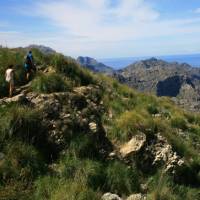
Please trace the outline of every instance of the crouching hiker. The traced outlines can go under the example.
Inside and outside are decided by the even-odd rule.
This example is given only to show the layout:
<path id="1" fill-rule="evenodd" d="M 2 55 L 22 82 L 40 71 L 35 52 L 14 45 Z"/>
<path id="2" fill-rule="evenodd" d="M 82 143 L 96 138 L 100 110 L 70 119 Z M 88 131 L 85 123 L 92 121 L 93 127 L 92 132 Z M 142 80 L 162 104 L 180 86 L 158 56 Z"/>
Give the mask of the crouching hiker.
<path id="1" fill-rule="evenodd" d="M 32 71 L 36 72 L 36 68 L 34 62 L 33 56 L 31 51 L 29 51 L 25 59 L 25 66 L 24 64 L 26 72 L 26 78 L 28 82 L 30 78 L 30 76 Z"/>
<path id="2" fill-rule="evenodd" d="M 10 83 L 9 84 L 9 97 L 12 97 L 14 89 L 14 69 L 13 65 L 9 65 L 7 69 L 5 74 L 5 78 L 6 82 Z"/>

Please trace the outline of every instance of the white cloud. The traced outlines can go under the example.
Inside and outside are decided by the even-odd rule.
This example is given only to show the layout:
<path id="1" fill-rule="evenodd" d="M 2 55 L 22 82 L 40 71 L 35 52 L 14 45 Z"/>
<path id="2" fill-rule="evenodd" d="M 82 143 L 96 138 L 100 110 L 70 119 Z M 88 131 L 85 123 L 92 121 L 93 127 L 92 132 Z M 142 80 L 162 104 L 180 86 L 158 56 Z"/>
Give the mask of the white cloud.
<path id="1" fill-rule="evenodd" d="M 200 8 L 196 8 L 198 9 L 194 10 L 194 13 L 199 14 L 200 14 Z"/>
<path id="2" fill-rule="evenodd" d="M 62 0 L 57 2 L 53 1 L 49 1 L 48 4 L 46 3 L 39 2 L 34 10 L 38 10 L 37 14 L 44 17 L 52 22 L 56 25 L 62 27 L 66 31 L 67 31 L 71 34 L 77 34 L 82 36 L 87 37 L 91 40 L 121 40 L 128 37 L 129 38 L 134 37 L 134 35 L 137 35 L 138 29 L 143 28 L 143 26 L 147 24 L 152 22 L 158 18 L 159 13 L 153 10 L 145 1 L 141 0 L 120 0 L 119 5 L 113 8 L 107 5 L 108 0 L 80 0 L 79 4 L 66 0 Z"/>
<path id="3" fill-rule="evenodd" d="M 200 21 L 200 17 L 189 17 L 182 19 L 173 19 L 167 20 L 162 18 L 162 13 L 160 13 L 150 4 L 148 0 L 118 0 L 115 6 L 110 6 L 110 0 L 42 0 L 44 1 L 35 0 L 33 5 L 30 6 L 32 10 L 23 8 L 22 14 L 28 15 L 24 11 L 28 10 L 31 16 L 41 17 L 46 20 L 54 27 L 55 31 L 52 33 L 43 33 L 37 36 L 35 32 L 30 35 L 21 33 L 4 36 L 0 34 L 0 38 L 6 39 L 13 44 L 21 44 L 38 43 L 50 46 L 63 53 L 77 56 L 83 54 L 87 55 L 104 57 L 113 56 L 127 56 L 133 52 L 135 53 L 133 54 L 145 52 L 147 54 L 161 49 L 163 54 L 166 50 L 174 47 L 177 45 L 182 51 L 184 44 L 184 37 L 182 40 L 182 45 L 174 40 L 173 43 L 167 42 L 169 37 L 178 38 L 187 34 L 196 39 L 196 35 L 200 34 L 200 29 L 199 25 Z M 189 38 L 185 44 L 186 49 L 190 40 Z M 178 51 L 178 49 L 174 48 L 173 51 Z M 197 41 L 200 46 L 200 41 L 197 40 Z"/>

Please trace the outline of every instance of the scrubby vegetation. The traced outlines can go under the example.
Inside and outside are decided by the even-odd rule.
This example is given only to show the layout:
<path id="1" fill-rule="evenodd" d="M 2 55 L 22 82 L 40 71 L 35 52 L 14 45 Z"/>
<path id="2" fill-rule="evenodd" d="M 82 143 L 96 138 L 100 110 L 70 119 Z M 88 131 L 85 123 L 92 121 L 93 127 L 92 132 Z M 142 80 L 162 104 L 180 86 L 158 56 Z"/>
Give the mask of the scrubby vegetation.
<path id="1" fill-rule="evenodd" d="M 147 199 L 152 200 L 169 200 L 178 199 L 198 200 L 200 183 L 200 115 L 187 112 L 177 107 L 167 98 L 158 98 L 152 95 L 139 93 L 127 87 L 108 77 L 101 75 L 95 75 L 81 67 L 72 59 L 59 54 L 45 55 L 34 49 L 33 54 L 40 71 L 34 76 L 29 88 L 30 92 L 46 94 L 57 92 L 67 92 L 74 98 L 70 105 L 65 112 L 70 116 L 68 127 L 63 131 L 65 141 L 59 147 L 50 140 L 48 136 L 49 128 L 45 122 L 48 118 L 40 110 L 29 105 L 23 105 L 16 103 L 12 103 L 0 105 L 0 199 L 5 200 L 49 200 L 99 200 L 104 193 L 109 192 L 115 193 L 124 198 L 133 193 L 143 192 L 140 184 L 147 184 Z M 144 171 L 138 158 L 130 164 L 119 159 L 110 159 L 106 153 L 100 151 L 101 138 L 90 131 L 88 125 L 84 129 L 79 125 L 90 118 L 94 119 L 106 129 L 102 132 L 113 145 L 119 146 L 127 142 L 135 135 L 141 132 L 145 134 L 147 138 L 154 138 L 158 133 L 165 137 L 174 150 L 179 156 L 183 157 L 186 164 L 182 170 L 173 175 L 165 173 L 162 166 Z M 23 65 L 24 50 L 20 49 L 11 50 L 7 49 L 0 49 L 0 97 L 6 96 L 6 85 L 4 81 L 4 72 L 7 65 L 13 63 L 16 67 L 16 74 L 17 86 L 25 84 Z M 78 122 L 75 117 L 79 111 L 74 109 L 74 103 L 82 108 L 88 102 L 81 102 L 81 96 L 76 103 L 73 91 L 77 86 L 88 86 L 97 87 L 99 91 L 99 96 L 95 96 L 104 108 L 104 112 L 94 113 L 90 110 L 81 110 L 89 118 L 82 119 Z M 53 68 L 53 72 L 44 73 L 47 68 Z M 63 102 L 68 101 L 72 99 L 64 99 Z"/>

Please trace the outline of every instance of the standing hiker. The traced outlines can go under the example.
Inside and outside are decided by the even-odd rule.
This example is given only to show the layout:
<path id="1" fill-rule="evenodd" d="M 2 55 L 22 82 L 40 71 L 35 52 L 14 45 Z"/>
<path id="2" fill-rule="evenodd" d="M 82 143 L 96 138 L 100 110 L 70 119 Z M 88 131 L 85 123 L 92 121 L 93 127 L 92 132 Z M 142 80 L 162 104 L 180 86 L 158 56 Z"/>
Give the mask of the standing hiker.
<path id="1" fill-rule="evenodd" d="M 14 69 L 13 65 L 9 65 L 6 71 L 5 76 L 6 82 L 10 83 L 9 84 L 9 97 L 12 97 L 14 89 L 14 71 L 13 67 Z"/>
<path id="2" fill-rule="evenodd" d="M 35 73 L 36 69 L 34 63 L 34 61 L 33 56 L 31 51 L 29 51 L 26 57 L 25 62 L 26 77 L 27 81 L 29 81 L 30 75 L 33 70 Z"/>

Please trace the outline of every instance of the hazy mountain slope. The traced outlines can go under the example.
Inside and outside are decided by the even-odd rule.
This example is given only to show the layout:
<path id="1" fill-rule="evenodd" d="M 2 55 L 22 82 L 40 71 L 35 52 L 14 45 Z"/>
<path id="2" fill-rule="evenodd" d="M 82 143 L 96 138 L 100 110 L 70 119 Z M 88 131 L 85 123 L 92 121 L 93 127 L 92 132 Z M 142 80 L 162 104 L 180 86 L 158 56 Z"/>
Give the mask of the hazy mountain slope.
<path id="1" fill-rule="evenodd" d="M 113 69 L 111 67 L 107 66 L 102 63 L 99 62 L 93 58 L 87 57 L 83 57 L 81 56 L 77 58 L 78 63 L 82 64 L 81 65 L 86 67 L 91 70 L 95 72 L 98 72 L 107 74 L 111 74 L 113 73 Z"/>
<path id="2" fill-rule="evenodd" d="M 56 51 L 49 47 L 42 45 L 37 45 L 34 44 L 30 45 L 24 48 L 27 49 L 37 49 L 41 51 L 42 53 L 47 54 L 52 54 L 56 53 Z"/>

